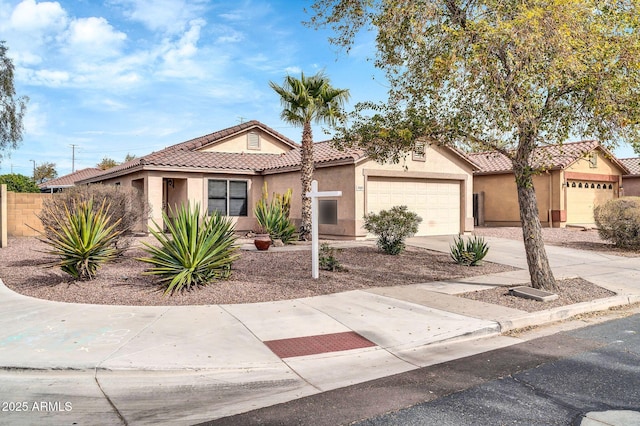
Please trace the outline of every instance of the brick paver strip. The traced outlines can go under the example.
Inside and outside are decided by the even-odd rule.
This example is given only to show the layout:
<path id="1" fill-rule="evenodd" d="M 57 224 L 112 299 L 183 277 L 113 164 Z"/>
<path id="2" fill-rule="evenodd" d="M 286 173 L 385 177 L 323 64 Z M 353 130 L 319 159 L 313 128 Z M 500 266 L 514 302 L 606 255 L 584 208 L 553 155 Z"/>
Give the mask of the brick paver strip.
<path id="1" fill-rule="evenodd" d="M 265 341 L 264 342 L 273 352 L 281 358 L 285 358 L 349 350 L 376 346 L 376 344 L 368 340 L 362 336 L 354 332 L 342 332 L 329 334 Z"/>

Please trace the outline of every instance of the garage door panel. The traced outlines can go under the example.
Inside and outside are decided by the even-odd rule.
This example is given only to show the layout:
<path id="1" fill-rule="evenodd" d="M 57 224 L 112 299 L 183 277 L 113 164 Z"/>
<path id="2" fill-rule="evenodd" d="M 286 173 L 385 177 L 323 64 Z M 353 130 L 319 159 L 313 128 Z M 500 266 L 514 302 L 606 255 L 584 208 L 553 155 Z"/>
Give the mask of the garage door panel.
<path id="1" fill-rule="evenodd" d="M 593 210 L 595 206 L 602 204 L 614 198 L 615 186 L 610 183 L 606 183 L 591 181 L 567 181 L 567 224 L 594 224 Z"/>
<path id="2" fill-rule="evenodd" d="M 369 177 L 367 184 L 367 207 L 368 213 L 389 209 L 394 206 L 407 205 L 408 209 L 417 213 L 423 220 L 416 235 L 422 236 L 429 235 L 443 235 L 456 234 L 460 232 L 460 183 L 456 181 L 443 181 L 419 179 L 401 179 Z"/>

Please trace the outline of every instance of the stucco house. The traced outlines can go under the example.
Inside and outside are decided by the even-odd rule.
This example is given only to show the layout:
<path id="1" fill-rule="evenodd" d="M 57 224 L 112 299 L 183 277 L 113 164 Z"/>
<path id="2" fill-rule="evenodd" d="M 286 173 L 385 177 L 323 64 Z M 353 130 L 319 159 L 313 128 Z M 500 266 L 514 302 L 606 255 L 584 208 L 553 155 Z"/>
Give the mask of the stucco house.
<path id="1" fill-rule="evenodd" d="M 620 162 L 626 166 L 629 171 L 628 174 L 623 175 L 622 179 L 623 189 L 623 196 L 640 196 L 640 158 L 632 158 L 620 159 Z"/>
<path id="2" fill-rule="evenodd" d="M 260 197 L 263 184 L 267 183 L 269 192 L 283 193 L 289 188 L 293 189 L 291 216 L 299 225 L 301 208 L 300 179 L 300 146 L 257 120 L 244 123 L 181 143 L 130 161 L 83 180 L 79 184 L 99 183 L 135 187 L 146 197 L 152 209 L 152 219 L 161 226 L 161 212 L 171 206 L 188 202 L 198 202 L 210 212 L 219 211 L 234 218 L 238 232 L 257 229 L 253 208 Z M 327 142 L 314 143 L 315 178 L 321 191 L 342 191 L 342 197 L 321 200 L 322 216 L 319 231 L 322 236 L 330 238 L 352 239 L 366 237 L 366 231 L 362 227 L 364 214 L 404 204 L 424 218 L 417 235 L 441 235 L 462 233 L 473 230 L 472 201 L 472 173 L 475 166 L 465 155 L 453 149 L 422 144 L 416 152 L 408 154 L 403 164 L 379 164 L 365 156 L 363 152 L 353 149 L 338 151 Z"/>
<path id="3" fill-rule="evenodd" d="M 596 141 L 591 140 L 540 147 L 534 153 L 534 162 L 536 167 L 543 167 L 547 170 L 533 178 L 538 205 L 539 217 L 543 227 L 564 227 L 568 225 L 590 226 L 594 224 L 593 209 L 596 205 L 621 196 L 622 176 L 629 174 L 629 170 L 610 152 Z M 521 226 L 516 186 L 511 163 L 504 155 L 494 152 L 468 154 L 470 159 L 480 167 L 474 174 L 474 191 L 477 201 L 475 205 L 477 224 L 481 226 Z"/>
<path id="4" fill-rule="evenodd" d="M 49 180 L 39 184 L 38 186 L 42 192 L 47 192 L 52 193 L 60 191 L 60 190 L 74 186 L 76 182 L 95 176 L 103 172 L 103 170 L 98 168 L 86 168 Z"/>

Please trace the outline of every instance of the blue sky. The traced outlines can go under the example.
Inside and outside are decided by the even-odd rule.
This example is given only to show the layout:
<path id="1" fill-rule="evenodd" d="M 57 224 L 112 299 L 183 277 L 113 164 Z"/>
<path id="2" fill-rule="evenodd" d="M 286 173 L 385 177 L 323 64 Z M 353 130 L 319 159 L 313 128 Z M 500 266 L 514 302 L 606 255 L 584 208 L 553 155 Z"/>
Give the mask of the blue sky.
<path id="1" fill-rule="evenodd" d="M 286 75 L 312 74 L 323 69 L 335 87 L 350 89 L 351 95 L 348 111 L 357 102 L 386 100 L 385 81 L 381 72 L 373 68 L 374 42 L 372 33 L 362 34 L 349 55 L 339 52 L 326 41 L 329 33 L 304 27 L 301 22 L 309 17 L 303 12 L 313 1 L 282 0 L 278 1 L 144 0 L 66 1 L 0 0 L 0 40 L 5 40 L 16 69 L 15 81 L 18 94 L 30 97 L 25 123 L 25 136 L 21 146 L 0 164 L 0 174 L 13 172 L 31 175 L 34 161 L 38 164 L 48 161 L 55 163 L 59 176 L 72 172 L 72 145 L 75 145 L 75 170 L 94 166 L 105 156 L 121 162 L 128 153 L 138 156 L 255 118 L 298 142 L 302 129 L 289 126 L 280 119 L 281 106 L 278 97 L 268 85 L 269 80 L 281 84 Z M 615 151 L 621 158 L 634 156 L 632 149 L 626 145 Z M 327 139 L 317 126 L 314 130 L 316 140 Z"/>

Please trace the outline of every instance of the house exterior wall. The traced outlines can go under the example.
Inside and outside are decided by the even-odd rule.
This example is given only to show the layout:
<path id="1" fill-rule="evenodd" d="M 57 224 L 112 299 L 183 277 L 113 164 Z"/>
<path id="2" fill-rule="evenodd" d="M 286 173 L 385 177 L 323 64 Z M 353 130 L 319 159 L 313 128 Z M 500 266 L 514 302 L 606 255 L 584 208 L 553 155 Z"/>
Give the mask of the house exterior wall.
<path id="1" fill-rule="evenodd" d="M 355 186 L 357 194 L 355 210 L 357 236 L 365 236 L 367 231 L 363 229 L 364 222 L 363 218 L 367 211 L 366 201 L 367 197 L 367 176 L 377 176 L 397 178 L 415 178 L 432 180 L 437 179 L 459 182 L 460 186 L 461 208 L 461 219 L 460 228 L 461 232 L 469 232 L 473 230 L 473 183 L 472 166 L 448 149 L 436 146 L 427 146 L 425 150 L 425 161 L 414 160 L 411 154 L 407 155 L 404 160 L 397 164 L 381 164 L 369 159 L 357 164 L 355 178 Z"/>
<path id="2" fill-rule="evenodd" d="M 517 189 L 514 175 L 510 172 L 501 174 L 479 175 L 474 176 L 473 185 L 473 193 L 479 193 L 484 192 L 484 210 L 485 226 L 521 226 L 519 205 L 517 195 Z M 550 219 L 552 215 L 551 210 L 555 208 L 560 209 L 560 200 L 558 187 L 560 179 L 558 172 L 534 176 L 533 183 L 538 203 L 538 216 L 542 225 L 548 227 L 552 225 Z"/>
<path id="3" fill-rule="evenodd" d="M 625 175 L 622 179 L 623 191 L 622 195 L 627 196 L 640 196 L 640 175 Z"/>
<path id="4" fill-rule="evenodd" d="M 319 234 L 324 238 L 346 238 L 351 239 L 362 235 L 357 233 L 356 222 L 354 215 L 356 202 L 356 189 L 353 184 L 355 171 L 354 164 L 329 167 L 317 167 L 314 172 L 314 179 L 318 181 L 318 191 L 342 191 L 342 196 L 334 198 L 337 202 L 337 224 L 319 224 Z M 274 192 L 285 193 L 290 187 L 293 191 L 291 209 L 291 217 L 298 226 L 301 222 L 302 192 L 300 171 L 264 175 L 270 195 Z"/>
<path id="5" fill-rule="evenodd" d="M 167 206 L 174 207 L 188 201 L 193 204 L 200 203 L 201 210 L 207 211 L 208 201 L 208 179 L 246 180 L 248 184 L 247 217 L 234 217 L 233 220 L 238 231 L 247 231 L 255 229 L 255 217 L 253 213 L 253 207 L 261 195 L 263 176 L 236 174 L 209 174 L 193 172 L 165 171 L 152 170 L 138 172 L 103 181 L 102 184 L 112 185 L 117 183 L 124 186 L 132 186 L 139 187 L 142 179 L 145 193 L 151 210 L 147 226 L 152 226 L 154 222 L 163 227 L 162 211 Z M 165 187 L 167 179 L 171 179 L 174 186 Z"/>
<path id="6" fill-rule="evenodd" d="M 615 196 L 617 197 L 622 170 L 613 162 L 608 159 L 602 151 L 597 149 L 592 152 L 598 156 L 594 168 L 588 157 L 580 158 L 562 170 L 551 170 L 533 177 L 534 186 L 538 203 L 538 213 L 542 226 L 549 227 L 562 227 L 566 226 L 568 208 L 574 209 L 587 208 L 579 205 L 567 206 L 567 191 L 566 184 L 568 180 L 581 180 L 611 182 L 615 187 Z M 484 192 L 484 212 L 485 226 L 521 226 L 514 174 L 510 171 L 505 173 L 493 174 L 475 174 L 474 179 L 474 193 Z"/>
<path id="7" fill-rule="evenodd" d="M 258 129 L 254 129 L 227 139 L 215 143 L 199 151 L 205 152 L 248 153 L 262 153 L 279 154 L 291 150 L 291 147 L 275 138 L 269 134 Z M 260 149 L 250 149 L 248 146 L 248 134 L 252 132 L 257 133 L 260 139 Z"/>
<path id="8" fill-rule="evenodd" d="M 328 167 L 321 164 L 315 170 L 314 177 L 318 182 L 320 191 L 342 191 L 342 196 L 337 198 L 337 224 L 320 224 L 319 231 L 324 238 L 344 238 L 349 239 L 367 237 L 363 225 L 363 218 L 366 212 L 366 186 L 367 176 L 409 177 L 423 179 L 441 179 L 460 183 L 461 222 L 460 230 L 464 232 L 473 230 L 472 203 L 472 169 L 471 165 L 446 148 L 426 147 L 426 161 L 414 161 L 410 154 L 404 164 L 379 164 L 368 159 L 357 164 L 332 165 Z M 301 220 L 301 182 L 299 170 L 282 171 L 270 171 L 262 175 L 252 174 L 208 174 L 195 171 L 145 170 L 106 180 L 101 183 L 144 188 L 151 210 L 149 225 L 154 221 L 162 227 L 162 211 L 169 205 L 173 206 L 188 201 L 192 203 L 199 202 L 206 212 L 208 201 L 208 179 L 246 180 L 248 184 L 247 217 L 233 217 L 238 232 L 258 230 L 253 210 L 262 193 L 263 182 L 267 182 L 269 194 L 286 192 L 290 187 L 293 191 L 291 210 L 291 217 L 298 226 Z M 246 133 L 208 148 L 228 152 L 235 150 L 246 151 Z M 291 148 L 287 145 L 273 139 L 267 133 L 262 133 L 261 147 L 278 153 Z"/>

